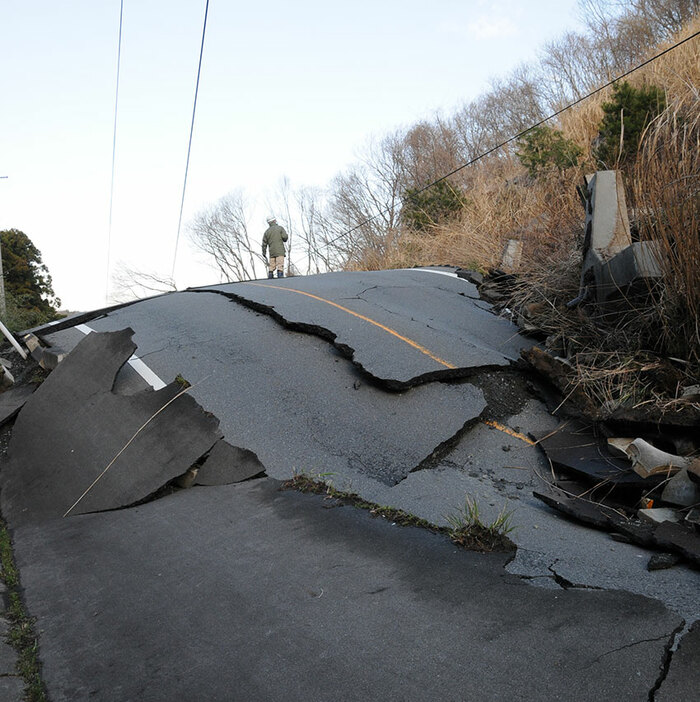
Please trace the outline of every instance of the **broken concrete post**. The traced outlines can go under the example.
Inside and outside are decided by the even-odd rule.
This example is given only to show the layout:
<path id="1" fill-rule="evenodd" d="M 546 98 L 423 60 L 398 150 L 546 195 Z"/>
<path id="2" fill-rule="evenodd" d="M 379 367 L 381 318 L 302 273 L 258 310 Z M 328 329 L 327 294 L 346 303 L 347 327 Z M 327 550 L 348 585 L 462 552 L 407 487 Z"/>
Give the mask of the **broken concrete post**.
<path id="1" fill-rule="evenodd" d="M 638 437 L 628 445 L 625 452 L 633 463 L 632 468 L 639 475 L 646 478 L 652 475 L 665 473 L 669 475 L 677 473 L 682 468 L 686 468 L 691 463 L 691 459 L 664 452 Z"/>
<path id="2" fill-rule="evenodd" d="M 510 238 L 507 242 L 501 262 L 500 268 L 506 271 L 513 271 L 519 267 L 523 249 L 523 244 L 522 240 Z"/>
<path id="3" fill-rule="evenodd" d="M 660 251 L 655 241 L 632 242 L 622 176 L 619 171 L 600 171 L 586 178 L 588 197 L 586 212 L 586 232 L 584 242 L 584 255 L 581 274 L 581 293 L 576 299 L 577 304 L 592 295 L 599 305 L 630 296 L 643 295 L 649 292 L 650 283 L 662 276 Z"/>

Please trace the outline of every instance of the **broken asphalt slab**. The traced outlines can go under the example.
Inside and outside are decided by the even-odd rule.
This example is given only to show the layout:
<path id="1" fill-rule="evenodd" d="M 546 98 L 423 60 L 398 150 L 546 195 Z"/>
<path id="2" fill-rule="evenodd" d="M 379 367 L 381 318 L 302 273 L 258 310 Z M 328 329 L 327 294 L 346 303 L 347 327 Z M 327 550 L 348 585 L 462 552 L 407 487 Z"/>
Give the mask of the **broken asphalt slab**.
<path id="1" fill-rule="evenodd" d="M 131 339 L 133 331 L 88 335 L 44 381 L 26 402 L 15 423 L 9 446 L 8 461 L 0 474 L 2 513 L 12 526 L 59 516 L 69 511 L 80 513 L 124 507 L 146 497 L 179 475 L 211 448 L 221 435 L 216 418 L 204 412 L 191 397 L 186 396 L 177 382 L 157 391 L 147 390 L 128 396 L 113 392 L 115 376 L 136 348 Z"/>
<path id="2" fill-rule="evenodd" d="M 642 477 L 633 471 L 628 460 L 615 457 L 610 454 L 605 446 L 605 441 L 596 437 L 590 425 L 574 420 L 568 420 L 561 423 L 556 429 L 538 436 L 540 445 L 554 465 L 559 468 L 571 471 L 596 483 L 609 487 L 611 485 L 647 489 L 659 483 L 661 478 L 651 481 Z"/>
<path id="3" fill-rule="evenodd" d="M 13 418 L 19 411 L 25 403 L 34 392 L 37 386 L 35 382 L 13 387 L 0 393 L 0 425 L 1 425 Z"/>
<path id="4" fill-rule="evenodd" d="M 251 479 L 264 473 L 264 467 L 253 452 L 231 445 L 222 439 L 217 442 L 207 456 L 203 464 L 198 470 L 195 480 L 195 484 L 205 486 L 225 485 Z"/>
<path id="5" fill-rule="evenodd" d="M 221 293 L 271 316 L 290 329 L 316 334 L 330 340 L 368 374 L 396 389 L 439 378 L 465 377 L 478 368 L 508 366 L 519 358 L 520 351 L 531 346 L 532 342 L 520 335 L 516 326 L 484 307 L 473 284 L 456 276 L 451 270 L 427 269 L 405 269 L 389 271 L 346 272 L 277 280 L 209 286 L 200 290 Z"/>
<path id="6" fill-rule="evenodd" d="M 256 454 L 269 476 L 285 479 L 298 472 L 330 474 L 358 487 L 366 479 L 392 485 L 448 449 L 467 425 L 477 419 L 486 407 L 482 391 L 469 383 L 431 383 L 400 392 L 387 392 L 373 384 L 327 342 L 309 334 L 289 332 L 267 316 L 255 312 L 219 294 L 199 292 L 164 296 L 125 308 L 93 322 L 89 325 L 98 332 L 133 327 L 140 356 L 160 378 L 172 378 L 179 374 L 192 383 L 189 394 L 218 418 L 226 441 Z M 68 329 L 48 337 L 65 348 L 82 333 Z"/>
<path id="7" fill-rule="evenodd" d="M 214 488 L 195 488 L 131 509 L 22 526 L 13 535 L 27 604 L 41 634 L 40 654 L 49 697 L 55 702 L 80 699 L 157 701 L 180 699 L 271 701 L 384 699 L 445 700 L 483 699 L 644 700 L 664 671 L 666 648 L 682 621 L 655 601 L 621 592 L 544 590 L 530 587 L 503 573 L 504 556 L 475 554 L 458 549 L 447 539 L 419 529 L 396 527 L 359 509 L 337 506 L 320 497 L 279 491 L 277 482 L 265 479 Z"/>

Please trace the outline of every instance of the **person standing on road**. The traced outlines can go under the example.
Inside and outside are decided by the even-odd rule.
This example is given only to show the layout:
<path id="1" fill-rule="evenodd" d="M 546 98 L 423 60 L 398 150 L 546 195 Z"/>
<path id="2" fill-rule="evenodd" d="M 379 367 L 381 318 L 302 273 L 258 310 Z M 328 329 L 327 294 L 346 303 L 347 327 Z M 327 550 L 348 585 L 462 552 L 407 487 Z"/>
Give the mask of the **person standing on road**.
<path id="1" fill-rule="evenodd" d="M 288 235 L 284 228 L 278 224 L 275 217 L 272 215 L 267 218 L 268 227 L 264 234 L 262 242 L 262 247 L 263 257 L 267 259 L 267 253 L 269 248 L 268 278 L 273 278 L 276 269 L 278 278 L 284 277 L 284 267 L 285 249 L 284 242 L 288 240 Z"/>

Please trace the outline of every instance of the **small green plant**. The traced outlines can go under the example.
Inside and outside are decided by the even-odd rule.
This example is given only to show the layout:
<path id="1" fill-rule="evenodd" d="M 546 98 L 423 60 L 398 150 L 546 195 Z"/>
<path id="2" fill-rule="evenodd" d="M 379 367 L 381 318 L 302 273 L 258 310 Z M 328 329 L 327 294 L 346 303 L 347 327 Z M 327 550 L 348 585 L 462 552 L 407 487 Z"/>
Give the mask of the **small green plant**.
<path id="1" fill-rule="evenodd" d="M 37 655 L 38 642 L 34 629 L 34 620 L 26 614 L 21 598 L 19 574 L 14 561 L 11 539 L 5 524 L 0 520 L 0 558 L 1 568 L 0 577 L 6 585 L 8 592 L 8 608 L 6 613 L 10 623 L 7 640 L 15 649 L 18 655 L 17 668 L 25 683 L 24 698 L 27 702 L 46 702 L 47 698 L 46 691 L 40 676 L 40 666 Z"/>
<path id="2" fill-rule="evenodd" d="M 486 551 L 509 551 L 515 548 L 513 542 L 506 536 L 516 528 L 512 523 L 513 510 L 506 510 L 505 504 L 494 520 L 489 525 L 482 521 L 478 504 L 476 500 L 467 494 L 465 498 L 465 504 L 462 510 L 445 517 L 451 527 L 449 534 L 452 541 L 457 544 L 473 550 Z"/>
<path id="3" fill-rule="evenodd" d="M 540 126 L 532 129 L 518 141 L 517 157 L 533 178 L 555 169 L 561 173 L 566 169 L 578 165 L 578 161 L 583 152 L 581 148 L 573 141 L 564 137 L 561 131 L 545 126 Z"/>
<path id="4" fill-rule="evenodd" d="M 652 120 L 666 108 L 666 98 L 663 90 L 653 85 L 635 88 L 625 81 L 613 86 L 613 96 L 610 102 L 603 103 L 602 107 L 604 114 L 599 130 L 601 142 L 596 155 L 602 166 L 608 168 L 613 168 L 618 164 L 635 160 L 643 132 Z"/>
<path id="5" fill-rule="evenodd" d="M 180 374 L 178 374 L 175 378 L 175 382 L 177 383 L 184 389 L 191 387 L 191 383 L 187 380 Z"/>

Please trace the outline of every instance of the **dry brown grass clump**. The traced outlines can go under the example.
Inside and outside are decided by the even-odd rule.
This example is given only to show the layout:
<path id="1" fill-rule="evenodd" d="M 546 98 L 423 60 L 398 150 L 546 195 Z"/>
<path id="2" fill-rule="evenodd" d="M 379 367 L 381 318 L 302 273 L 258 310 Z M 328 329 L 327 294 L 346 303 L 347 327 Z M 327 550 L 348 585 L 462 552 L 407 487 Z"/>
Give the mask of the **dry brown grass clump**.
<path id="1" fill-rule="evenodd" d="M 658 241 L 660 263 L 665 274 L 664 284 L 655 309 L 659 330 L 658 349 L 678 356 L 700 365 L 700 91 L 700 40 L 694 40 L 684 47 L 682 63 L 677 56 L 663 75 L 658 69 L 656 78 L 674 89 L 667 88 L 667 108 L 649 127 L 641 145 L 632 182 L 632 195 L 640 238 Z"/>

